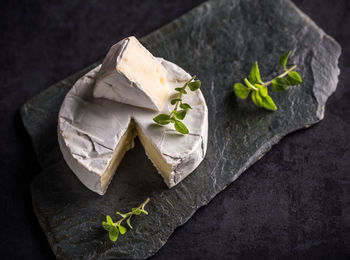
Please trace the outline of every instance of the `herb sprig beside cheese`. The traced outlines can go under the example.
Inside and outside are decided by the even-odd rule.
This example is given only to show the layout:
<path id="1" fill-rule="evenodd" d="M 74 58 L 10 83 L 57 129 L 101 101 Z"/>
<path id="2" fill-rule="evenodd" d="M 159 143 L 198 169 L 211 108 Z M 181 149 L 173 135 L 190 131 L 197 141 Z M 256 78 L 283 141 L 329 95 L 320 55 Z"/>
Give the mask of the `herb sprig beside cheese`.
<path id="1" fill-rule="evenodd" d="M 234 91 L 237 96 L 242 99 L 246 99 L 251 92 L 251 98 L 254 104 L 258 106 L 266 109 L 275 111 L 277 108 L 273 100 L 268 94 L 268 86 L 272 84 L 272 90 L 276 92 L 281 92 L 287 90 L 291 86 L 295 86 L 301 84 L 302 80 L 299 74 L 295 70 L 296 64 L 289 68 L 286 67 L 288 58 L 290 54 L 290 50 L 280 56 L 280 63 L 284 70 L 284 72 L 270 81 L 264 82 L 261 79 L 260 73 L 257 61 L 254 64 L 251 70 L 249 77 L 244 79 L 245 85 L 237 82 L 234 86 Z"/>
<path id="2" fill-rule="evenodd" d="M 166 125 L 172 122 L 176 131 L 183 134 L 188 134 L 189 131 L 185 124 L 181 122 L 185 117 L 188 109 L 193 109 L 189 104 L 183 102 L 182 95 L 187 94 L 186 88 L 188 87 L 191 91 L 195 91 L 200 88 L 201 83 L 200 80 L 194 80 L 197 76 L 193 76 L 192 78 L 185 83 L 183 87 L 174 89 L 178 92 L 178 96 L 170 101 L 173 106 L 174 104 L 174 109 L 168 114 L 160 114 L 152 119 L 153 121 L 160 125 Z M 181 110 L 177 110 L 180 106 Z"/>
<path id="3" fill-rule="evenodd" d="M 107 221 L 103 221 L 102 224 L 103 228 L 107 231 L 108 231 L 110 240 L 114 242 L 118 239 L 119 233 L 123 235 L 124 234 L 126 233 L 127 229 L 127 228 L 121 225 L 124 220 L 126 220 L 126 222 L 130 229 L 134 229 L 133 228 L 130 222 L 133 215 L 139 215 L 143 213 L 148 216 L 148 212 L 144 209 L 146 205 L 150 200 L 148 197 L 145 202 L 143 202 L 140 206 L 136 208 L 132 208 L 130 212 L 123 214 L 119 212 L 116 212 L 116 214 L 121 216 L 122 218 L 116 222 L 114 223 L 112 219 L 109 215 L 105 216 Z"/>

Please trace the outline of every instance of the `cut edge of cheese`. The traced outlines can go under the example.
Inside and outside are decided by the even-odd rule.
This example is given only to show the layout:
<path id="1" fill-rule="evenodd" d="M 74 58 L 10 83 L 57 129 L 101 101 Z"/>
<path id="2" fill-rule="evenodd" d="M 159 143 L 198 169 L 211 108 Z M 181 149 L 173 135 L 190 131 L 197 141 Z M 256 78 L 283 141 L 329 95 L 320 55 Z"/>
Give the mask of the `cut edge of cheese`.
<path id="1" fill-rule="evenodd" d="M 135 124 L 137 131 L 137 135 L 143 147 L 148 158 L 152 163 L 157 170 L 158 172 L 163 178 L 168 187 L 170 187 L 174 186 L 172 182 L 170 181 L 171 179 L 171 173 L 173 169 L 172 165 L 168 163 L 167 162 L 162 156 L 160 152 L 152 143 L 143 132 L 140 127 L 136 124 Z M 153 156 L 150 155 L 152 154 Z"/>
<path id="2" fill-rule="evenodd" d="M 205 105 L 203 112 L 204 114 L 202 118 L 204 126 L 200 135 L 195 135 L 200 141 L 188 151 L 186 155 L 182 157 L 178 157 L 172 156 L 168 154 L 162 153 L 155 144 L 151 141 L 149 139 L 140 126 L 135 121 L 135 124 L 137 135 L 143 147 L 148 158 L 152 163 L 157 170 L 158 173 L 162 176 L 164 181 L 169 188 L 174 187 L 190 174 L 193 170 L 197 168 L 204 158 L 206 153 L 207 148 L 208 124 L 208 113 L 207 108 Z M 204 101 L 204 98 L 201 94 L 201 97 Z"/>
<path id="3" fill-rule="evenodd" d="M 105 171 L 101 174 L 94 172 L 88 171 L 79 161 L 72 157 L 68 156 L 71 152 L 68 146 L 65 143 L 64 138 L 59 129 L 58 139 L 59 145 L 65 160 L 70 169 L 75 169 L 74 172 L 80 181 L 89 189 L 99 194 L 100 195 L 104 195 L 119 165 L 124 157 L 126 152 L 131 149 L 135 146 L 134 140 L 136 136 L 136 133 L 133 120 L 131 120 L 128 127 L 126 131 L 121 138 Z"/>
<path id="4" fill-rule="evenodd" d="M 104 98 L 119 102 L 158 111 L 162 109 L 164 105 L 167 101 L 169 96 L 169 89 L 167 85 L 167 71 L 162 65 L 135 37 L 131 36 L 119 42 L 110 48 L 102 64 L 102 68 L 98 75 L 93 94 L 97 98 Z"/>
<path id="5" fill-rule="evenodd" d="M 122 137 L 115 150 L 112 158 L 106 170 L 102 175 L 101 177 L 102 195 L 105 193 L 118 167 L 124 157 L 126 152 L 131 149 L 135 146 L 134 140 L 136 136 L 136 134 L 134 126 L 134 122 L 132 119 L 125 134 Z"/>

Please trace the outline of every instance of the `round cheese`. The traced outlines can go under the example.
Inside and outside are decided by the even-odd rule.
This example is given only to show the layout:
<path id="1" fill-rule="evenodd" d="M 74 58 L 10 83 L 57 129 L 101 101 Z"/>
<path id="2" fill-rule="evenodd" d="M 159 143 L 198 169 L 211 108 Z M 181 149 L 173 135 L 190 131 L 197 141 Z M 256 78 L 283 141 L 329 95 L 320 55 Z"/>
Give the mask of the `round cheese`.
<path id="1" fill-rule="evenodd" d="M 160 112 L 145 109 L 130 105 L 117 102 L 103 98 L 93 98 L 93 91 L 97 75 L 100 69 L 101 65 L 90 71 L 76 82 L 66 96 L 59 111 L 58 126 L 58 137 L 60 148 L 69 167 L 84 185 L 91 190 L 101 195 L 105 193 L 113 175 L 117 172 L 117 168 L 127 150 L 131 149 L 134 145 L 133 139 L 138 136 L 145 150 L 147 155 L 163 178 L 168 187 L 173 187 L 191 173 L 200 163 L 204 158 L 207 146 L 208 114 L 206 103 L 200 90 L 192 91 L 188 90 L 188 94 L 183 95 L 183 102 L 190 104 L 193 108 L 188 110 L 183 122 L 189 130 L 189 134 L 183 135 L 175 131 L 173 124 L 162 126 L 156 125 L 152 119 L 160 113 L 170 113 L 174 107 L 170 101 L 176 94 L 175 88 L 184 86 L 182 85 L 192 77 L 178 66 L 161 58 L 157 58 L 167 72 L 166 82 L 170 90 L 169 100 Z"/>

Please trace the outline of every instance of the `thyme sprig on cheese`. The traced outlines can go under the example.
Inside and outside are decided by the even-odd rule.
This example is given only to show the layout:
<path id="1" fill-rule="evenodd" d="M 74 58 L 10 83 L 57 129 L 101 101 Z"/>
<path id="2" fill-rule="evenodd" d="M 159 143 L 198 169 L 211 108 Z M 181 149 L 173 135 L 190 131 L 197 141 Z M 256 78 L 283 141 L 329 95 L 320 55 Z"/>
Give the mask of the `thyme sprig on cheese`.
<path id="1" fill-rule="evenodd" d="M 188 87 L 192 92 L 200 88 L 201 83 L 200 80 L 195 80 L 196 76 L 194 76 L 189 80 L 180 88 L 174 88 L 178 93 L 176 98 L 172 99 L 170 102 L 175 108 L 168 114 L 160 114 L 152 119 L 153 121 L 160 125 L 166 125 L 172 122 L 176 131 L 183 134 L 188 134 L 189 130 L 183 122 L 181 122 L 185 117 L 188 109 L 192 109 L 190 105 L 186 103 L 183 103 L 182 96 L 187 94 L 186 88 Z"/>
<path id="2" fill-rule="evenodd" d="M 121 225 L 124 220 L 126 220 L 127 225 L 132 229 L 133 228 L 130 222 L 132 216 L 135 215 L 139 215 L 143 213 L 148 216 L 148 212 L 144 209 L 146 205 L 150 200 L 148 197 L 145 202 L 143 202 L 140 206 L 136 208 L 132 208 L 131 212 L 129 212 L 125 214 L 119 213 L 121 212 L 116 212 L 116 214 L 121 216 L 122 218 L 116 222 L 113 222 L 112 218 L 108 215 L 107 214 L 106 219 L 108 221 L 103 221 L 102 224 L 103 228 L 108 231 L 110 240 L 114 242 L 117 240 L 119 233 L 121 234 L 125 234 L 127 230 L 127 228 Z"/>
<path id="3" fill-rule="evenodd" d="M 298 66 L 294 65 L 289 68 L 286 67 L 290 51 L 288 51 L 280 56 L 280 63 L 285 71 L 270 81 L 264 82 L 261 80 L 260 73 L 257 61 L 254 64 L 251 70 L 249 77 L 244 79 L 245 85 L 237 82 L 234 86 L 234 91 L 237 96 L 242 99 L 246 99 L 251 92 L 251 98 L 254 104 L 258 106 L 266 109 L 275 111 L 277 108 L 273 100 L 268 94 L 268 86 L 272 84 L 272 90 L 276 92 L 281 92 L 287 90 L 291 86 L 295 86 L 301 84 L 302 80 L 299 74 L 293 70 Z"/>

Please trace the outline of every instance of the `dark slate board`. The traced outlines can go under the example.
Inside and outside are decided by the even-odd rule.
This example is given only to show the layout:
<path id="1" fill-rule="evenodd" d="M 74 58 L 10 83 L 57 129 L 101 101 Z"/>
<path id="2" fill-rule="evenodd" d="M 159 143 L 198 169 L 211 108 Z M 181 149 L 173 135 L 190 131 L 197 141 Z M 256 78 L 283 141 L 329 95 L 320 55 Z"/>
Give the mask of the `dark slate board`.
<path id="1" fill-rule="evenodd" d="M 323 118 L 326 101 L 336 88 L 339 71 L 337 64 L 340 53 L 340 46 L 321 30 L 288 0 L 225 0 L 204 3 L 190 12 L 142 39 L 142 43 L 155 55 L 163 57 L 178 64 L 201 79 L 203 92 L 209 108 L 209 135 L 207 156 L 198 169 L 176 187 L 169 191 L 146 156 L 140 143 L 136 142 L 136 148 L 128 152 L 119 168 L 106 194 L 102 197 L 90 191 L 81 184 L 65 163 L 58 147 L 56 129 L 58 110 L 65 94 L 77 79 L 97 63 L 52 86 L 22 106 L 22 119 L 32 139 L 33 145 L 43 170 L 32 183 L 31 190 L 34 210 L 54 252 L 58 258 L 104 259 L 115 258 L 145 258 L 152 255 L 163 246 L 175 228 L 186 222 L 198 208 L 205 205 L 219 192 L 236 179 L 246 169 L 260 158 L 286 134 L 316 123 Z M 282 94 L 271 94 L 278 106 L 278 112 L 271 112 L 254 107 L 251 102 L 237 100 L 232 91 L 233 83 L 241 81 L 249 72 L 254 61 L 258 59 L 264 78 L 268 79 L 276 75 L 274 71 L 279 69 L 278 58 L 281 53 L 289 49 L 293 51 L 290 62 L 298 64 L 298 71 L 304 80 L 303 84 Z M 110 242 L 100 223 L 106 214 L 113 215 L 117 209 L 122 212 L 141 203 L 147 196 L 152 199 L 147 208 L 151 215 L 133 218 L 134 229 L 119 238 L 116 244 Z"/>

